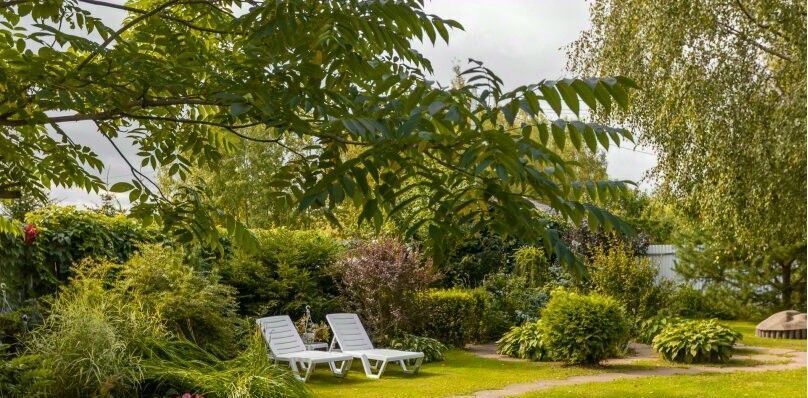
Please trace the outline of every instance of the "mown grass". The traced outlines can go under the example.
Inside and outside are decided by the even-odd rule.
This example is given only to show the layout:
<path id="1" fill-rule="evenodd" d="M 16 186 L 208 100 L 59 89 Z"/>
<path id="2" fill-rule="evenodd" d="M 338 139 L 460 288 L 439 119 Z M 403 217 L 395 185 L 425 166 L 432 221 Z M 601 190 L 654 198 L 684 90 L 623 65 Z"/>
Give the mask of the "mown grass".
<path id="1" fill-rule="evenodd" d="M 451 350 L 446 353 L 445 361 L 426 364 L 418 375 L 404 375 L 398 366 L 389 365 L 381 380 L 366 379 L 359 362 L 354 360 L 351 373 L 343 380 L 331 376 L 326 367 L 317 370 L 308 384 L 315 397 L 384 397 L 395 398 L 444 397 L 465 394 L 481 390 L 501 388 L 507 385 L 541 380 L 562 379 L 574 376 L 632 369 L 645 369 L 645 367 L 629 365 L 602 367 L 581 367 L 565 366 L 556 363 L 517 361 L 503 361 L 481 358 L 471 353 L 459 350 Z"/>
<path id="2" fill-rule="evenodd" d="M 718 398 L 797 398 L 806 396 L 806 376 L 805 369 L 751 373 L 743 373 L 663 376 L 617 381 L 613 382 L 560 387 L 522 395 L 521 398 L 609 398 L 642 397 L 697 398 L 705 397 Z"/>
<path id="3" fill-rule="evenodd" d="M 743 335 L 742 344 L 750 346 L 776 348 L 790 349 L 806 351 L 807 347 L 806 340 L 792 339 L 777 339 L 763 338 L 755 336 L 755 329 L 756 323 L 744 321 L 721 321 L 726 325 L 739 332 Z"/>
<path id="4" fill-rule="evenodd" d="M 725 368 L 726 367 L 754 367 L 763 365 L 784 364 L 789 363 L 791 359 L 782 355 L 781 359 L 761 360 L 746 358 L 732 358 L 726 362 L 722 363 L 701 363 L 691 364 L 670 362 L 661 358 L 651 359 L 644 359 L 631 363 L 635 369 L 644 367 L 649 369 L 664 368 L 687 368 L 692 366 Z"/>
<path id="5" fill-rule="evenodd" d="M 508 385 L 543 380 L 563 379 L 574 376 L 633 370 L 649 370 L 666 367 L 688 367 L 684 365 L 668 363 L 662 360 L 642 360 L 632 364 L 597 367 L 566 366 L 556 363 L 517 361 L 503 361 L 481 358 L 471 353 L 455 349 L 446 353 L 445 362 L 425 364 L 420 373 L 416 376 L 403 374 L 398 366 L 390 365 L 381 380 L 366 379 L 359 362 L 355 360 L 351 372 L 346 379 L 333 378 L 325 366 L 316 371 L 308 385 L 315 397 L 382 397 L 399 398 L 446 397 L 467 394 L 476 391 L 501 388 Z M 552 389 L 552 396 L 545 391 L 527 397 L 616 397 L 633 396 L 672 397 L 778 397 L 805 396 L 805 369 L 795 372 L 740 373 L 727 375 L 671 376 L 646 378 L 591 385 Z M 743 343 L 752 346 L 806 350 L 805 340 L 784 340 L 764 339 L 754 336 L 754 322 L 731 321 L 726 324 L 743 334 Z M 763 362 L 744 358 L 735 358 L 728 363 L 715 366 L 755 366 L 767 363 L 778 363 L 782 361 Z M 776 382 L 782 377 L 783 383 Z M 742 349 L 738 354 L 745 353 Z"/>

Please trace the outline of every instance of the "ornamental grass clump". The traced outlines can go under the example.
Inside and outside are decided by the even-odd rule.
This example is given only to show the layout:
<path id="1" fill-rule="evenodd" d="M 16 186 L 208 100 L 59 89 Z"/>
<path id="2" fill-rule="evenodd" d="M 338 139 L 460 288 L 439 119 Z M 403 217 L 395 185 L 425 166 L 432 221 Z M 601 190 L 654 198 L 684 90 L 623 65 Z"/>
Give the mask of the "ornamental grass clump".
<path id="1" fill-rule="evenodd" d="M 232 293 L 204 275 L 183 264 L 167 261 L 168 257 L 156 256 L 157 247 L 151 247 L 140 257 L 122 265 L 86 262 L 76 267 L 76 275 L 51 302 L 49 317 L 33 331 L 11 373 L 13 386 L 0 385 L 0 393 L 13 390 L 16 396 L 56 396 L 69 398 L 104 396 L 171 396 L 180 391 L 202 394 L 207 398 L 286 397 L 303 397 L 309 395 L 304 387 L 286 370 L 269 362 L 261 335 L 246 342 L 246 349 L 240 352 L 233 336 L 222 339 L 221 332 L 235 333 L 236 329 L 216 323 L 227 322 L 232 309 Z M 170 305 L 200 309 L 199 317 L 180 311 Z M 149 266 L 146 258 L 166 260 Z M 218 352 L 217 348 L 233 347 L 229 353 Z"/>
<path id="2" fill-rule="evenodd" d="M 572 364 L 596 364 L 610 356 L 621 353 L 628 341 L 629 327 L 623 308 L 617 301 L 607 296 L 596 294 L 583 295 L 558 289 L 553 292 L 547 307 L 543 310 L 541 331 L 549 354 L 555 359 Z"/>
<path id="3" fill-rule="evenodd" d="M 742 338 L 741 334 L 719 323 L 714 320 L 695 320 L 679 322 L 666 327 L 653 340 L 653 347 L 664 359 L 674 362 L 694 363 L 701 362 L 725 362 L 730 359 L 733 353 L 735 343 Z"/>
<path id="4" fill-rule="evenodd" d="M 550 359 L 542 332 L 541 320 L 533 322 L 527 322 L 522 325 L 511 328 L 501 339 L 497 341 L 497 351 L 499 354 L 522 359 L 528 359 L 534 361 L 540 361 Z"/>

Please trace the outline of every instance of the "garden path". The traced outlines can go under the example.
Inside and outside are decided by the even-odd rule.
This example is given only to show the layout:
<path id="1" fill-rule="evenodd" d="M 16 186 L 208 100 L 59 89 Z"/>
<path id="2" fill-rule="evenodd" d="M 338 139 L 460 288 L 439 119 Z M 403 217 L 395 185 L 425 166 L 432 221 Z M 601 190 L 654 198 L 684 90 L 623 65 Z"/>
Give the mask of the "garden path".
<path id="1" fill-rule="evenodd" d="M 672 367 L 661 367 L 653 369 L 630 369 L 593 375 L 572 377 L 560 380 L 542 380 L 534 382 L 509 385 L 499 389 L 478 391 L 468 395 L 459 396 L 455 398 L 503 398 L 556 387 L 592 383 L 603 383 L 623 379 L 631 379 L 656 376 L 689 375 L 709 373 L 755 372 L 788 370 L 806 367 L 806 352 L 798 350 L 743 346 L 746 353 L 734 356 L 736 359 L 766 362 L 779 361 L 788 361 L 783 363 L 766 363 L 752 366 L 714 365 L 676 365 Z M 639 361 L 658 358 L 648 345 L 632 344 L 633 354 L 625 358 L 606 360 L 605 365 L 624 365 Z M 496 345 L 474 345 L 466 348 L 480 357 L 503 360 L 519 360 L 496 354 Z"/>

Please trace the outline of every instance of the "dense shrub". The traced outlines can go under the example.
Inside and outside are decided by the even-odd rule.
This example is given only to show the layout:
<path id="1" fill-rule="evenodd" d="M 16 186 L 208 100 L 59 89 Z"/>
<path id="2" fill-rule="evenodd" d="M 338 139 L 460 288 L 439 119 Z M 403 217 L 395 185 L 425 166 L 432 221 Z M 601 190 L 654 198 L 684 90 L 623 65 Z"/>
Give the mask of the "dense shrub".
<path id="1" fill-rule="evenodd" d="M 568 245 L 571 249 L 588 260 L 592 259 L 598 250 L 609 250 L 613 247 L 627 247 L 634 255 L 642 255 L 646 253 L 649 243 L 649 237 L 643 233 L 629 236 L 620 234 L 613 231 L 607 232 L 602 229 L 593 230 L 588 226 L 588 222 L 585 220 L 577 226 L 567 222 L 560 223 L 561 237 Z"/>
<path id="2" fill-rule="evenodd" d="M 439 341 L 435 339 L 426 337 L 421 337 L 407 334 L 400 337 L 393 338 L 390 342 L 389 346 L 394 349 L 409 351 L 422 352 L 424 353 L 424 362 L 436 362 L 444 360 L 444 353 L 447 349 L 447 347 Z"/>
<path id="3" fill-rule="evenodd" d="M 540 310 L 545 306 L 549 298 L 549 290 L 545 288 L 530 287 L 524 277 L 510 275 L 502 273 L 495 273 L 487 276 L 482 284 L 481 289 L 486 293 L 483 310 L 481 314 L 481 328 L 476 340 L 483 341 L 493 341 L 513 326 L 524 322 L 538 319 Z"/>
<path id="4" fill-rule="evenodd" d="M 689 318 L 715 318 L 728 320 L 741 319 L 762 319 L 774 310 L 761 308 L 740 298 L 738 292 L 724 287 L 711 286 L 700 290 L 688 284 L 681 284 L 671 289 L 667 305 L 668 311 L 679 316 Z"/>
<path id="5" fill-rule="evenodd" d="M 140 244 L 156 239 L 154 231 L 146 229 L 136 222 L 121 215 L 109 216 L 92 211 L 80 210 L 70 206 L 50 206 L 28 214 L 26 221 L 37 231 L 26 240 L 18 236 L 0 234 L 0 258 L 4 259 L 0 272 L 0 282 L 6 283 L 11 301 L 15 303 L 54 292 L 60 284 L 66 282 L 71 273 L 72 265 L 85 258 L 107 259 L 119 263 L 124 261 L 132 255 Z"/>
<path id="6" fill-rule="evenodd" d="M 537 321 L 527 322 L 519 326 L 515 326 L 497 341 L 497 352 L 502 355 L 506 355 L 512 357 L 537 361 L 545 360 L 549 359 L 549 355 L 542 332 L 541 320 Z"/>
<path id="7" fill-rule="evenodd" d="M 659 305 L 662 300 L 661 293 L 656 283 L 658 272 L 647 257 L 636 257 L 631 249 L 617 245 L 606 251 L 599 249 L 595 251 L 589 271 L 589 275 L 593 291 L 612 297 L 622 304 L 633 325 L 637 325 L 641 320 L 654 315 L 659 309 Z"/>
<path id="8" fill-rule="evenodd" d="M 342 259 L 336 269 L 346 309 L 357 313 L 375 340 L 382 342 L 397 335 L 412 330 L 423 315 L 418 309 L 418 297 L 436 277 L 431 267 L 431 262 L 422 258 L 418 251 L 393 238 L 382 238 L 377 240 L 361 242 L 347 253 L 346 257 Z"/>
<path id="9" fill-rule="evenodd" d="M 174 322 L 163 317 L 172 290 L 161 291 L 144 289 L 139 283 L 154 282 L 159 286 L 169 286 L 184 292 L 188 276 L 176 270 L 170 259 L 165 264 L 155 264 L 147 273 L 157 272 L 161 265 L 169 268 L 164 276 L 150 277 L 132 284 L 126 266 L 112 266 L 108 263 L 93 267 L 86 263 L 78 269 L 78 276 L 61 291 L 51 306 L 51 314 L 28 342 L 26 353 L 12 361 L 13 371 L 5 375 L 14 385 L 15 393 L 26 396 L 56 396 L 73 397 L 96 396 L 165 396 L 184 391 L 204 393 L 205 397 L 296 397 L 306 395 L 301 386 L 286 372 L 269 363 L 263 342 L 259 337 L 248 342 L 247 350 L 229 360 L 224 360 L 168 328 Z M 147 248 L 143 260 L 150 255 Z M 185 300 L 193 300 L 193 296 L 186 296 Z"/>
<path id="10" fill-rule="evenodd" d="M 550 301 L 542 313 L 542 332 L 548 351 L 553 358 L 570 363 L 596 364 L 609 356 L 618 354 L 628 341 L 628 326 L 623 308 L 614 299 L 597 294 L 583 295 L 558 289 L 552 293 Z"/>
<path id="11" fill-rule="evenodd" d="M 6 312 L 0 311 L 0 346 L 5 347 L 5 354 L 10 355 L 15 354 L 22 348 L 23 342 L 31 330 L 42 323 L 42 313 L 44 309 L 39 300 L 31 299 L 11 311 Z"/>
<path id="12" fill-rule="evenodd" d="M 682 321 L 682 318 L 665 314 L 659 314 L 642 321 L 637 338 L 638 341 L 645 344 L 653 344 L 653 339 L 667 327 L 678 323 Z"/>
<path id="13" fill-rule="evenodd" d="M 734 343 L 742 337 L 740 333 L 722 325 L 715 320 L 696 320 L 694 321 L 682 321 L 666 326 L 653 340 L 653 348 L 662 355 L 665 359 L 670 361 L 690 363 L 697 362 L 725 362 L 732 356 Z"/>
<path id="14" fill-rule="evenodd" d="M 485 229 L 468 236 L 453 247 L 445 262 L 438 265 L 442 276 L 443 285 L 447 287 L 466 287 L 471 288 L 479 286 L 487 275 L 498 272 L 509 272 L 513 269 L 512 261 L 514 251 L 520 246 L 518 241 L 511 237 L 506 238 L 492 231 Z"/>
<path id="15" fill-rule="evenodd" d="M 465 344 L 476 340 L 480 334 L 480 329 L 482 318 L 482 313 L 485 308 L 486 293 L 479 289 L 433 289 L 421 295 L 418 316 L 421 321 L 418 330 L 418 334 L 434 338 L 444 343 L 462 348 Z"/>
<path id="16" fill-rule="evenodd" d="M 339 307 L 335 301 L 338 293 L 330 270 L 337 261 L 344 249 L 341 243 L 324 232 L 300 230 L 279 229 L 254 231 L 262 249 L 256 254 L 236 251 L 233 256 L 220 261 L 218 269 L 222 277 L 222 282 L 235 287 L 238 292 L 239 312 L 244 315 L 259 316 L 284 313 L 296 317 L 303 315 L 307 304 L 315 316 L 320 317 Z"/>
<path id="17" fill-rule="evenodd" d="M 523 246 L 514 252 L 513 256 L 514 268 L 514 273 L 525 278 L 528 286 L 533 287 L 543 286 L 552 280 L 550 262 L 543 249 L 532 246 Z"/>
<path id="18" fill-rule="evenodd" d="M 143 304 L 150 313 L 159 313 L 167 328 L 206 349 L 221 356 L 229 356 L 235 349 L 239 321 L 236 312 L 235 290 L 220 283 L 216 274 L 198 272 L 183 263 L 183 255 L 180 251 L 148 244 L 114 273 L 115 287 L 121 290 L 121 294 Z"/>

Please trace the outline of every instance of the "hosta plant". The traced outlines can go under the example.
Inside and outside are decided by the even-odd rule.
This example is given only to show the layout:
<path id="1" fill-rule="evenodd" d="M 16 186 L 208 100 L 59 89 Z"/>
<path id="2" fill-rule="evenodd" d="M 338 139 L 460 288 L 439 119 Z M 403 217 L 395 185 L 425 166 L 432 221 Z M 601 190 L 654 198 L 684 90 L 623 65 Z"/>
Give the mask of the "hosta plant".
<path id="1" fill-rule="evenodd" d="M 497 352 L 502 355 L 506 355 L 512 357 L 537 361 L 545 360 L 549 359 L 549 355 L 545 345 L 541 329 L 541 320 L 533 322 L 527 322 L 520 326 L 516 326 L 506 333 L 501 339 L 497 341 Z"/>
<path id="2" fill-rule="evenodd" d="M 435 339 L 406 334 L 400 337 L 393 338 L 390 343 L 390 348 L 409 351 L 424 352 L 424 362 L 436 362 L 444 360 L 444 352 L 448 349 L 445 345 Z"/>
<path id="3" fill-rule="evenodd" d="M 660 314 L 644 320 L 641 324 L 639 334 L 637 338 L 638 341 L 645 344 L 652 344 L 655 337 L 663 331 L 667 327 L 682 322 L 682 318 L 673 316 L 663 315 Z"/>
<path id="4" fill-rule="evenodd" d="M 699 362 L 725 362 L 732 356 L 734 344 L 742 338 L 741 334 L 721 324 L 716 320 L 694 320 L 680 322 L 666 327 L 653 340 L 653 348 L 663 356 L 667 361 L 690 363 Z"/>

